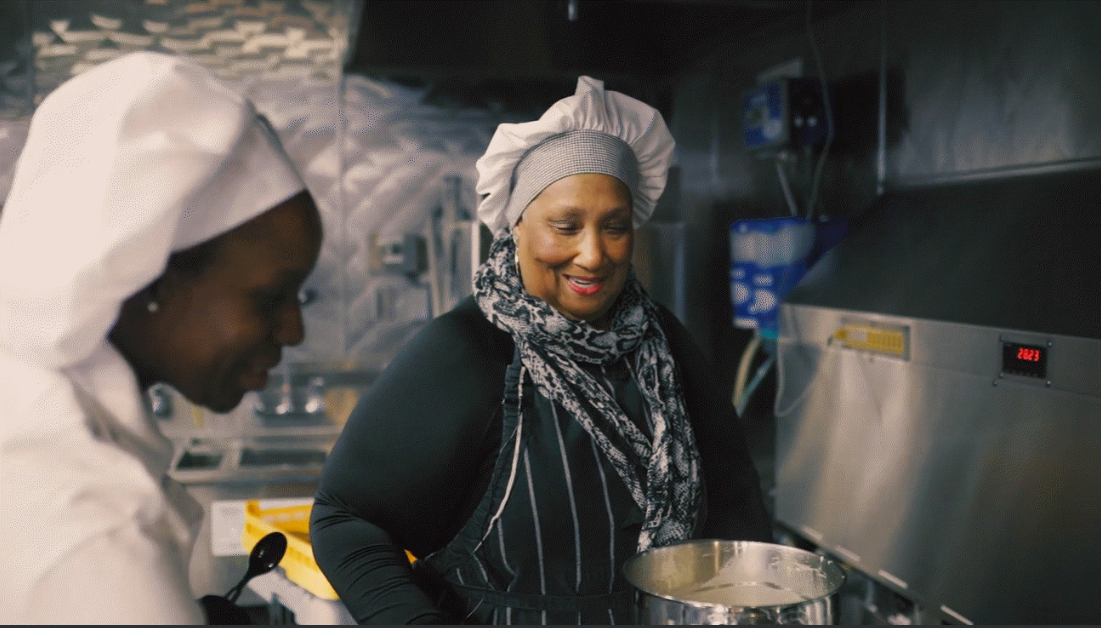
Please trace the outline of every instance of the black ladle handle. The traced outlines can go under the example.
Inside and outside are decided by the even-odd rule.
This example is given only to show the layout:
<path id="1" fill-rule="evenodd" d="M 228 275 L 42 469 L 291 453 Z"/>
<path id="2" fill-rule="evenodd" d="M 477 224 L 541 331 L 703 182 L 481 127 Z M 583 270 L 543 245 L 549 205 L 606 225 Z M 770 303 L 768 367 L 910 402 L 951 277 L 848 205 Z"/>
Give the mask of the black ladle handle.
<path id="1" fill-rule="evenodd" d="M 247 570 L 242 579 L 226 593 L 225 598 L 231 602 L 235 602 L 241 594 L 245 585 L 254 577 L 267 573 L 277 566 L 285 554 L 287 547 L 287 538 L 282 532 L 272 532 L 259 540 L 254 546 L 250 554 Z"/>

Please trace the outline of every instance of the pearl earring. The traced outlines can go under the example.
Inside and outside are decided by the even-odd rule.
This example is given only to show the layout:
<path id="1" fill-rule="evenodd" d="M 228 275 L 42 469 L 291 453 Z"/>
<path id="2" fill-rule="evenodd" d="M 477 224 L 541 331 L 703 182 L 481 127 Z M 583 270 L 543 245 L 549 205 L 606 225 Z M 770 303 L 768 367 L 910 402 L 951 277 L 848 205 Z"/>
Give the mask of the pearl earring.
<path id="1" fill-rule="evenodd" d="M 149 313 L 155 313 L 159 311 L 159 304 L 155 300 L 151 300 L 147 303 L 146 308 Z"/>

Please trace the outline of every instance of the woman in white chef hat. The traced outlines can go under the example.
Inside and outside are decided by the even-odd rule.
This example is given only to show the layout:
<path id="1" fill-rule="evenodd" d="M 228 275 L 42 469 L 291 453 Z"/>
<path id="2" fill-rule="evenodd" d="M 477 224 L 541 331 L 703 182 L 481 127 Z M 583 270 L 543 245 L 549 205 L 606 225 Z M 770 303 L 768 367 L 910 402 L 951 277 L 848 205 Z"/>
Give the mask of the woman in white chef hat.
<path id="1" fill-rule="evenodd" d="M 771 527 L 739 420 L 694 341 L 672 314 L 652 301 L 636 280 L 630 264 L 635 229 L 649 218 L 664 187 L 675 143 L 656 109 L 582 76 L 574 96 L 558 101 L 536 122 L 500 125 L 478 167 L 479 217 L 496 235 L 489 258 L 476 275 L 474 295 L 431 323 L 403 349 L 357 405 L 327 461 L 313 509 L 311 535 L 316 560 L 355 618 L 362 623 L 513 623 L 518 624 L 635 623 L 632 592 L 622 573 L 623 562 L 638 551 L 695 537 L 771 540 Z M 411 566 L 403 549 L 419 558 Z"/>
<path id="2" fill-rule="evenodd" d="M 218 83 L 205 69 L 174 56 L 136 52 L 101 65 L 66 82 L 45 98 L 35 113 L 0 220 L 0 552 L 0 620 L 4 623 L 206 623 L 187 581 L 189 557 L 202 509 L 165 475 L 173 449 L 143 406 L 143 391 L 158 381 L 171 385 L 191 401 L 222 413 L 233 408 L 247 391 L 265 387 L 266 371 L 279 363 L 282 346 L 300 343 L 304 333 L 297 294 L 318 256 L 323 231 L 317 209 L 274 134 L 249 101 Z"/>

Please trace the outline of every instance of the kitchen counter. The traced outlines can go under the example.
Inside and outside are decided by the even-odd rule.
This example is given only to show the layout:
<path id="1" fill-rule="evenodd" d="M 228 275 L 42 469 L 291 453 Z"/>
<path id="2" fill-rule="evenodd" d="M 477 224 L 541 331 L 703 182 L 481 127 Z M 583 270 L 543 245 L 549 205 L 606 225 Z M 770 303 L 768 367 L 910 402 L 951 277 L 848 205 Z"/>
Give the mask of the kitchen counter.
<path id="1" fill-rule="evenodd" d="M 299 430 L 270 434 L 253 432 L 235 437 L 204 437 L 196 436 L 177 442 L 176 452 L 169 474 L 183 485 L 204 484 L 222 482 L 271 482 L 316 479 L 338 434 L 332 430 Z"/>

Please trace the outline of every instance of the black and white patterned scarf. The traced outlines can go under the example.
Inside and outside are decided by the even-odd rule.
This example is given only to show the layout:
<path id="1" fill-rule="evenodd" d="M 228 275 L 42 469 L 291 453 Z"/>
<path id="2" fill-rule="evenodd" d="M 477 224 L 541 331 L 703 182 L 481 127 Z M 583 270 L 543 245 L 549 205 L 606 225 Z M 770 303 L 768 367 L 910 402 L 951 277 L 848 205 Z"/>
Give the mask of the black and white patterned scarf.
<path id="1" fill-rule="evenodd" d="M 690 538 L 696 525 L 700 496 L 700 465 L 698 451 L 688 419 L 669 346 L 659 322 L 659 312 L 632 272 L 617 302 L 609 330 L 598 330 L 587 323 L 568 319 L 543 300 L 526 293 L 515 265 L 515 243 L 510 235 L 494 241 L 487 261 L 475 275 L 474 294 L 482 312 L 498 327 L 510 333 L 519 349 L 522 364 L 543 396 L 560 405 L 584 427 L 623 480 L 645 516 L 638 544 L 639 551 Z M 654 431 L 652 443 L 625 414 L 609 392 L 578 364 L 610 364 L 625 356 L 630 360 L 631 370 L 652 419 Z"/>

